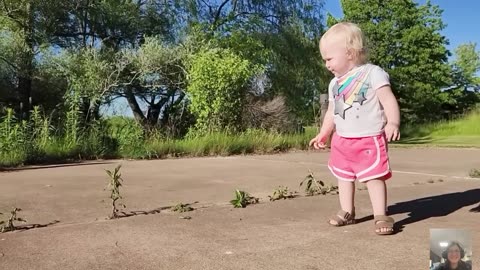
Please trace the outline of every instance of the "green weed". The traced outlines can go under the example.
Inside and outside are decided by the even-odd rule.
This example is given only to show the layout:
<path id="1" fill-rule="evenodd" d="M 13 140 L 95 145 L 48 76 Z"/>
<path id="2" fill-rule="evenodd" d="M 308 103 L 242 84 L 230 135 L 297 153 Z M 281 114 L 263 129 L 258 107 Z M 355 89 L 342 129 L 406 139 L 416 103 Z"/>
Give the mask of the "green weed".
<path id="1" fill-rule="evenodd" d="M 259 202 L 259 198 L 256 198 L 252 196 L 248 193 L 244 191 L 241 191 L 237 189 L 236 191 L 235 189 L 235 198 L 229 202 L 236 208 L 244 208 L 248 205 L 251 204 L 255 204 Z"/>
<path id="2" fill-rule="evenodd" d="M 105 170 L 108 176 L 109 176 L 109 180 L 107 188 L 110 192 L 110 196 L 112 208 L 112 212 L 110 216 L 108 217 L 111 219 L 117 218 L 119 217 L 118 212 L 119 212 L 118 205 L 123 206 L 125 209 L 126 205 L 117 201 L 123 198 L 120 194 L 120 187 L 122 186 L 123 178 L 122 180 L 120 171 L 121 165 L 119 165 L 113 170 L 115 171 Z"/>

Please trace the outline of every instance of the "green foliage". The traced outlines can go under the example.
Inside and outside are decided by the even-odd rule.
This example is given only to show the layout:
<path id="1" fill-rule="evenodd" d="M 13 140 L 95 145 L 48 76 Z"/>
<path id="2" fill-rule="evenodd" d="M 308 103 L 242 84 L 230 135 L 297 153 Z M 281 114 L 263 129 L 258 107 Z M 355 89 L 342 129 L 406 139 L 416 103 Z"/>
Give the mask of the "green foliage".
<path id="1" fill-rule="evenodd" d="M 31 142 L 27 135 L 27 126 L 25 121 L 20 121 L 17 119 L 15 117 L 12 109 L 7 109 L 7 113 L 0 123 L 0 160 L 2 165 L 7 166 L 14 166 L 22 163 L 27 159 L 29 146 Z"/>
<path id="2" fill-rule="evenodd" d="M 212 132 L 225 130 L 236 131 L 240 129 L 241 117 L 241 113 L 245 102 L 246 88 L 253 75 L 257 73 L 262 69 L 258 66 L 252 65 L 249 61 L 240 57 L 228 49 L 207 49 L 194 55 L 189 70 L 189 84 L 187 90 L 190 100 L 190 110 L 196 117 L 195 134 L 204 134 L 208 132 Z"/>
<path id="3" fill-rule="evenodd" d="M 241 191 L 237 189 L 235 192 L 235 198 L 229 202 L 236 208 L 244 208 L 248 205 L 251 204 L 255 204 L 259 202 L 259 199 L 251 196 L 250 194 L 244 191 Z"/>
<path id="4" fill-rule="evenodd" d="M 118 145 L 118 155 L 127 157 L 132 158 L 138 158 L 145 157 L 146 150 L 145 133 L 142 126 L 138 122 L 131 118 L 121 117 L 114 117 L 107 120 L 108 129 L 107 136 L 110 136 Z"/>
<path id="5" fill-rule="evenodd" d="M 475 111 L 451 119 L 439 121 L 426 124 L 410 124 L 402 126 L 402 139 L 398 144 L 422 144 L 437 145 L 457 147 L 480 147 L 480 127 L 478 124 L 480 121 L 480 111 Z"/>
<path id="6" fill-rule="evenodd" d="M 37 112 L 33 113 L 31 122 L 22 121 L 18 122 L 10 109 L 11 115 L 0 119 L 0 166 L 15 166 L 23 164 L 35 164 L 99 158 L 158 158 L 188 156 L 228 155 L 237 154 L 260 153 L 274 153 L 286 151 L 290 149 L 307 149 L 309 140 L 315 135 L 316 129 L 307 129 L 306 133 L 294 134 L 283 134 L 251 129 L 241 133 L 232 134 L 225 132 L 209 133 L 203 136 L 180 139 L 168 138 L 159 133 L 153 132 L 145 132 L 142 127 L 134 119 L 121 117 L 95 121 L 86 128 L 79 127 L 75 133 L 78 138 L 75 143 L 62 131 L 49 124 L 51 120 Z"/>
<path id="7" fill-rule="evenodd" d="M 303 184 L 304 185 L 306 196 L 322 195 L 331 194 L 338 194 L 338 186 L 328 185 L 327 187 L 323 181 L 315 179 L 313 172 L 310 171 L 309 173 L 300 184 L 301 188 Z"/>
<path id="8" fill-rule="evenodd" d="M 453 68 L 458 77 L 457 79 L 460 84 L 466 87 L 477 84 L 480 84 L 480 78 L 475 75 L 480 69 L 480 53 L 476 49 L 476 43 L 466 43 L 458 46 L 455 50 L 455 59 L 453 62 Z"/>
<path id="9" fill-rule="evenodd" d="M 127 72 L 123 72 L 122 83 L 125 87 L 120 87 L 116 89 L 115 94 L 126 97 L 137 121 L 144 127 L 150 130 L 157 127 L 174 129 L 169 131 L 174 134 L 183 128 L 182 123 L 174 123 L 176 120 L 188 122 L 184 97 L 187 82 L 185 66 L 186 58 L 186 49 L 181 46 L 169 44 L 158 37 L 145 37 L 144 43 L 137 50 L 126 49 L 122 51 L 122 62 L 125 63 Z M 142 100 L 148 107 L 146 114 L 140 108 L 138 100 Z"/>
<path id="10" fill-rule="evenodd" d="M 119 165 L 113 170 L 115 171 L 105 170 L 108 176 L 109 176 L 109 180 L 107 188 L 110 192 L 110 197 L 112 205 L 112 213 L 110 216 L 111 220 L 119 217 L 118 213 L 119 211 L 117 204 L 119 199 L 122 199 L 122 196 L 120 194 L 120 187 L 122 186 L 123 178 L 122 180 L 120 171 L 121 165 Z M 119 203 L 120 206 L 126 207 L 123 203 Z"/>
<path id="11" fill-rule="evenodd" d="M 297 192 L 290 192 L 288 191 L 288 187 L 279 186 L 278 188 L 274 190 L 273 194 L 270 196 L 268 196 L 271 202 L 272 201 L 283 199 L 287 199 L 294 198 L 296 193 Z"/>
<path id="12" fill-rule="evenodd" d="M 17 212 L 22 211 L 20 210 L 22 209 L 14 207 L 10 214 L 9 218 L 5 221 L 0 221 L 0 233 L 2 233 L 16 230 L 17 228 L 14 223 L 17 221 L 23 222 L 27 222 L 23 218 L 17 217 Z M 0 213 L 1 216 L 3 214 L 1 213 Z"/>
<path id="13" fill-rule="evenodd" d="M 453 72 L 452 74 L 453 78 L 453 85 L 446 91 L 441 94 L 447 96 L 448 101 L 443 108 L 449 112 L 448 116 L 463 114 L 474 108 L 476 104 L 480 102 L 480 93 L 475 91 L 480 88 L 480 78 L 476 74 L 480 69 L 480 52 L 476 52 L 476 43 L 466 43 L 458 46 L 455 50 L 455 59 L 451 64 Z"/>
<path id="14" fill-rule="evenodd" d="M 283 95 L 291 112 L 295 115 L 297 119 L 304 123 L 313 123 L 319 110 L 319 98 L 321 93 L 326 93 L 330 76 L 322 62 L 318 47 L 318 38 L 305 35 L 301 26 L 296 21 L 283 27 L 279 33 L 271 34 L 264 37 L 266 45 L 271 51 L 272 56 L 268 65 L 270 68 L 266 72 L 271 82 L 271 88 L 266 93 L 271 96 Z M 317 33 L 321 32 L 323 28 L 318 28 Z"/>
<path id="15" fill-rule="evenodd" d="M 91 48 L 86 48 L 73 51 L 68 51 L 64 54 L 59 55 L 56 59 L 57 65 L 57 72 L 60 72 L 67 80 L 70 91 L 67 96 L 67 100 L 73 96 L 78 99 L 83 98 L 87 98 L 90 102 L 89 106 L 95 106 L 113 87 L 118 85 L 119 75 L 123 68 L 123 63 L 119 61 L 115 62 L 110 59 L 120 56 L 118 55 L 111 55 L 106 52 L 102 52 L 97 49 Z M 79 102 L 77 99 L 73 102 Z"/>
<path id="16" fill-rule="evenodd" d="M 441 18 L 442 10 L 428 1 L 425 5 L 418 5 L 413 1 L 395 0 L 391 1 L 371 0 L 360 1 L 348 0 L 341 0 L 345 17 L 341 20 L 359 23 L 369 40 L 370 61 L 385 69 L 389 73 L 393 90 L 399 100 L 403 118 L 410 122 L 423 122 L 438 119 L 442 116 L 440 105 L 447 101 L 445 96 L 441 94 L 441 89 L 451 85 L 451 70 L 447 62 L 448 52 L 446 48 L 447 40 L 440 32 L 445 26 Z"/>

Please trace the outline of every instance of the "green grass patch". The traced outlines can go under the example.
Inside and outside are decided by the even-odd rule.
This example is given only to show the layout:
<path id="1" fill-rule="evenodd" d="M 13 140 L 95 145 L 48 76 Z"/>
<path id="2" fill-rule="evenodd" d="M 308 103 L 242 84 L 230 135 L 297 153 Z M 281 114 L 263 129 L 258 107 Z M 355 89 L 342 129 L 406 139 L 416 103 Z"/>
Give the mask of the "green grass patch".
<path id="1" fill-rule="evenodd" d="M 431 145 L 464 147 L 480 147 L 480 111 L 476 111 L 457 119 L 447 121 L 443 121 L 422 125 L 407 125 L 402 128 L 402 138 L 400 142 L 396 143 L 398 145 L 419 145 L 417 144 Z"/>
<path id="2" fill-rule="evenodd" d="M 316 134 L 308 130 L 304 133 L 294 134 L 284 134 L 272 133 L 260 130 L 250 130 L 239 134 L 219 133 L 213 133 L 200 137 L 188 138 L 179 140 L 169 139 L 164 139 L 148 140 L 143 150 L 144 152 L 142 156 L 146 158 L 162 158 L 172 156 L 223 156 L 243 154 L 262 153 L 272 153 L 286 151 L 290 149 L 295 149 L 302 150 L 307 149 L 309 140 Z"/>
<path id="3" fill-rule="evenodd" d="M 295 149 L 302 150 L 307 149 L 309 140 L 316 135 L 316 129 L 308 127 L 304 133 L 286 134 L 274 133 L 261 130 L 249 130 L 236 134 L 224 132 L 211 133 L 201 137 L 194 137 L 182 139 L 167 138 L 158 132 L 145 133 L 141 127 L 132 119 L 116 117 L 112 120 L 95 124 L 86 129 L 79 129 L 75 131 L 75 140 L 60 132 L 51 131 L 40 134 L 35 128 L 24 123 L 17 122 L 11 117 L 0 122 L 4 129 L 0 135 L 4 140 L 0 147 L 0 167 L 7 167 L 19 166 L 29 164 L 44 164 L 103 158 L 122 158 L 145 159 L 192 156 L 222 156 L 258 153 L 275 153 Z"/>

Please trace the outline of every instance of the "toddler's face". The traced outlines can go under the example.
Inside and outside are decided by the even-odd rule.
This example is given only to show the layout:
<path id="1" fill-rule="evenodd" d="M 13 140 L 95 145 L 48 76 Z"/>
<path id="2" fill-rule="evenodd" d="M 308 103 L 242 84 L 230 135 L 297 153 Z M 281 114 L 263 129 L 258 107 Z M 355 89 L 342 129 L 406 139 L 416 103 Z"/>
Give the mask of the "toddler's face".
<path id="1" fill-rule="evenodd" d="M 340 77 L 348 72 L 355 64 L 351 55 L 339 39 L 334 37 L 332 37 L 321 41 L 321 54 L 326 66 L 329 71 L 333 73 L 335 77 Z"/>

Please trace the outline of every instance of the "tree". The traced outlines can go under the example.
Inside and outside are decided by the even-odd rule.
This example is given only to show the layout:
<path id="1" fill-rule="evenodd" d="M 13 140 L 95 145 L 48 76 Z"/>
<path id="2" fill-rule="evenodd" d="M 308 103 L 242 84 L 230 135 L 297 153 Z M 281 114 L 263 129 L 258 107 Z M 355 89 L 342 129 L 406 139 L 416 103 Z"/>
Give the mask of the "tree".
<path id="1" fill-rule="evenodd" d="M 82 0 L 77 2 L 77 6 L 72 11 L 73 15 L 64 31 L 55 33 L 59 38 L 58 43 L 65 48 L 78 48 L 82 49 L 95 48 L 100 49 L 100 53 L 113 65 L 119 64 L 115 57 L 119 57 L 132 65 L 125 64 L 119 76 L 120 84 L 104 94 L 107 96 L 101 97 L 108 102 L 118 97 L 126 98 L 137 120 L 146 128 L 156 125 L 163 105 L 169 101 L 171 96 L 165 96 L 162 90 L 156 91 L 150 86 L 135 80 L 140 78 L 138 74 L 143 72 L 134 69 L 140 67 L 137 60 L 123 58 L 127 53 L 131 56 L 140 51 L 147 37 L 159 36 L 164 40 L 173 40 L 171 29 L 175 16 L 175 12 L 169 9 L 174 9 L 174 1 L 155 0 L 147 1 L 121 0 Z M 98 97 L 83 96 L 82 101 L 85 114 L 89 115 L 98 109 L 101 104 L 93 100 Z M 148 113 L 144 115 L 141 109 L 142 101 L 147 101 L 146 104 Z M 89 93 L 96 93 L 95 89 L 90 89 Z M 90 113 L 84 109 L 91 109 Z M 96 107 L 91 107 L 92 103 Z"/>
<path id="2" fill-rule="evenodd" d="M 476 51 L 476 43 L 466 43 L 458 46 L 455 50 L 455 59 L 452 64 L 452 68 L 454 72 L 455 76 L 454 84 L 458 86 L 462 86 L 467 89 L 468 88 L 472 88 L 478 87 L 480 83 L 480 78 L 476 75 L 480 70 L 480 52 Z"/>
<path id="3" fill-rule="evenodd" d="M 446 96 L 441 94 L 441 89 L 451 85 L 451 70 L 447 62 L 449 53 L 446 48 L 447 40 L 440 32 L 445 26 L 441 18 L 442 10 L 428 1 L 423 5 L 419 5 L 411 0 L 393 0 L 389 1 L 375 0 L 342 0 L 341 2 L 345 15 L 342 21 L 349 21 L 359 24 L 369 40 L 370 59 L 372 63 L 379 65 L 389 73 L 393 90 L 399 100 L 402 111 L 403 119 L 409 121 L 426 121 L 438 119 L 441 115 L 441 104 L 447 101 Z M 335 22 L 330 19 L 330 23 Z"/>
<path id="4" fill-rule="evenodd" d="M 193 4 L 187 7 L 183 13 L 189 15 L 183 19 L 190 28 L 189 33 L 201 31 L 205 33 L 201 40 L 214 43 L 219 47 L 231 49 L 244 58 L 256 64 L 264 65 L 266 78 L 270 87 L 266 87 L 260 98 L 271 99 L 279 95 L 284 96 L 289 110 L 299 119 L 307 123 L 312 123 L 316 111 L 320 92 L 326 92 L 326 86 L 329 80 L 326 70 L 322 64 L 318 49 L 318 37 L 323 29 L 323 22 L 322 11 L 323 1 L 313 0 L 302 1 L 294 0 L 284 0 L 278 1 L 266 0 L 256 1 L 248 0 L 202 1 L 188 1 Z"/>
<path id="5" fill-rule="evenodd" d="M 0 20 L 1 36 L 6 40 L 2 44 L 0 55 L 0 60 L 3 64 L 8 66 L 9 78 L 13 84 L 14 91 L 3 97 L 3 102 L 20 108 L 26 118 L 29 116 L 29 112 L 33 105 L 37 103 L 32 97 L 33 84 L 35 79 L 40 79 L 37 75 L 36 65 L 39 61 L 42 50 L 48 46 L 53 39 L 53 32 L 62 27 L 64 22 L 68 19 L 68 10 L 70 6 L 69 1 L 51 0 L 42 1 L 40 0 L 3 0 L 0 9 Z"/>
<path id="6" fill-rule="evenodd" d="M 451 65 L 453 73 L 453 78 L 452 85 L 447 89 L 446 89 L 444 94 L 448 96 L 448 102 L 442 107 L 448 111 L 450 115 L 456 115 L 464 113 L 474 107 L 476 103 L 480 102 L 480 79 L 477 75 L 477 73 L 480 69 L 480 53 L 476 51 L 476 43 L 466 43 L 458 46 L 455 50 L 455 59 L 452 61 Z"/>
<path id="7" fill-rule="evenodd" d="M 187 90 L 191 102 L 190 107 L 192 112 L 196 117 L 195 134 L 203 134 L 208 132 L 228 130 L 231 131 L 237 131 L 241 128 L 243 107 L 245 103 L 246 89 L 253 76 L 260 71 L 260 67 L 256 66 L 227 49 L 220 49 L 215 48 L 204 50 L 194 55 L 189 66 L 189 75 L 191 78 Z"/>
<path id="8" fill-rule="evenodd" d="M 122 56 L 123 60 L 126 64 L 126 68 L 122 73 L 122 80 L 121 84 L 117 89 L 114 95 L 126 98 L 133 112 L 134 118 L 147 129 L 160 126 L 164 126 L 169 122 L 169 118 L 177 106 L 184 101 L 186 84 L 186 71 L 184 65 L 185 57 L 185 53 L 182 47 L 167 44 L 157 38 L 151 37 L 147 37 L 144 43 L 137 50 L 129 49 L 122 51 Z M 139 99 L 147 108 L 144 113 L 139 104 Z"/>

